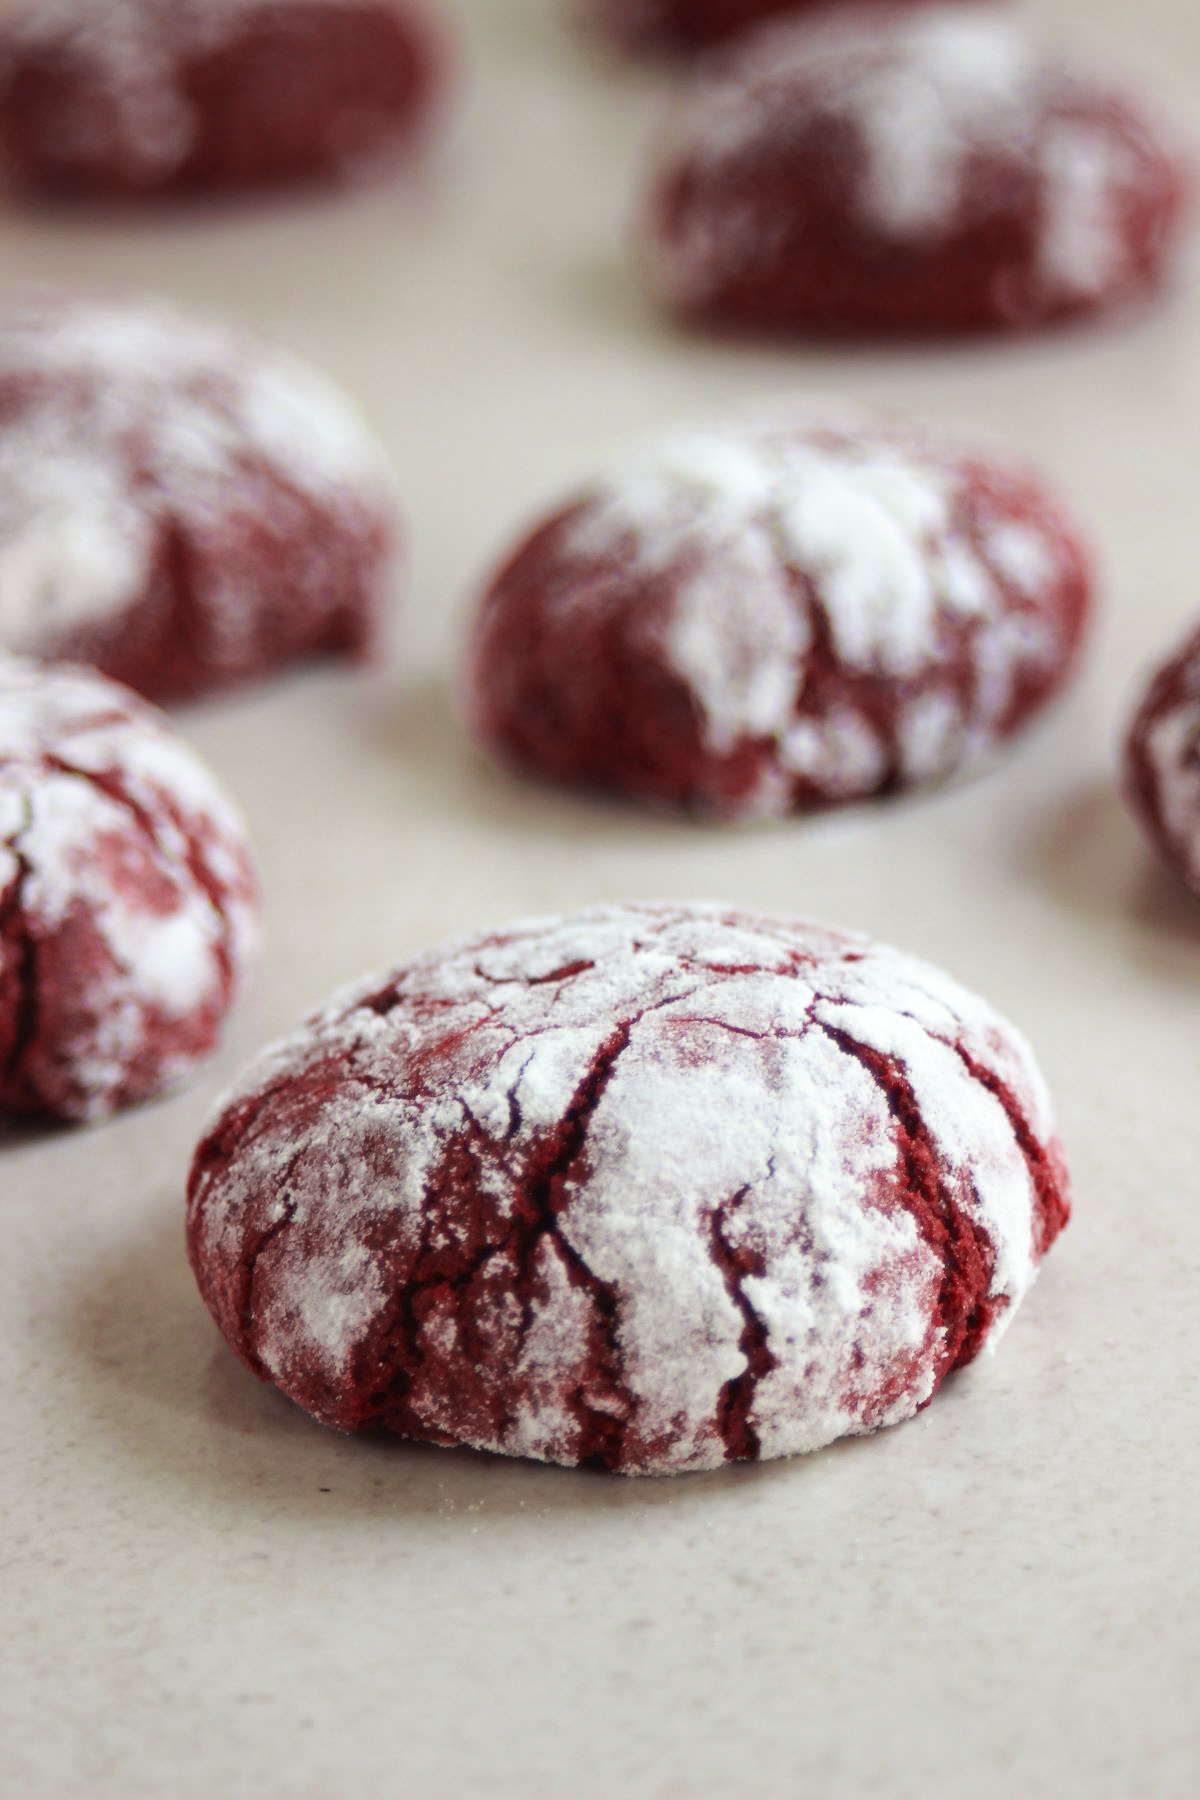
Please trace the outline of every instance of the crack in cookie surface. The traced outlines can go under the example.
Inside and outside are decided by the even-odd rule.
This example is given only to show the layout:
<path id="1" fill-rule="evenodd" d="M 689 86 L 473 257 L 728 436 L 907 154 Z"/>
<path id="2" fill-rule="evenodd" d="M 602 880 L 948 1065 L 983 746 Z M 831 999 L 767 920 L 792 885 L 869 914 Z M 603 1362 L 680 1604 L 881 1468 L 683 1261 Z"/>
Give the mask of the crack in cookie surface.
<path id="1" fill-rule="evenodd" d="M 317 1416 L 346 1430 L 381 1424 L 404 1435 L 629 1472 L 667 1472 L 790 1453 L 910 1416 L 996 1333 L 1028 1287 L 1047 1236 L 1035 1228 L 1037 1148 L 1052 1131 L 1029 1051 L 983 1004 L 911 958 L 820 928 L 712 907 L 604 907 L 446 946 L 336 1002 L 267 1055 L 196 1158 L 188 1208 L 193 1267 L 220 1323 L 227 1271 L 256 1255 L 253 1363 Z M 295 1207 L 287 1227 L 262 1247 L 284 1190 Z M 1047 1196 L 1063 1171 L 1047 1148 Z"/>
<path id="2" fill-rule="evenodd" d="M 1 852 L 11 866 L 4 901 L 3 1036 L 6 1047 L 0 1089 L 0 1106 L 12 1113 L 69 1119 L 96 1118 L 175 1085 L 214 1044 L 220 1024 L 239 989 L 257 941 L 258 885 L 242 824 L 210 775 L 155 711 L 92 672 L 0 658 L 0 805 L 12 825 Z"/>

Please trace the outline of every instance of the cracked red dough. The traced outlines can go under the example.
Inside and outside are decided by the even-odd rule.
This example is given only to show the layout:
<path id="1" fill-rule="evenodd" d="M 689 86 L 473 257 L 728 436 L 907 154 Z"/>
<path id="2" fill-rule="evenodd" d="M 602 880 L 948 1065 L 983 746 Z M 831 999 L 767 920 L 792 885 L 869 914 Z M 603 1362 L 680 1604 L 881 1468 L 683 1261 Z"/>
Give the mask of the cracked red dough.
<path id="1" fill-rule="evenodd" d="M 691 51 L 720 43 L 780 15 L 806 14 L 821 10 L 825 0 L 585 0 L 586 14 L 599 30 L 616 42 L 633 49 L 670 52 Z M 881 0 L 882 5 L 897 6 L 914 4 L 914 0 Z"/>
<path id="2" fill-rule="evenodd" d="M 630 457 L 543 524 L 504 567 L 485 596 L 470 646 L 465 699 L 478 733 L 501 757 L 546 776 L 725 817 L 764 817 L 861 798 L 947 777 L 986 758 L 1060 688 L 1073 662 L 1089 608 L 1090 582 L 1085 553 L 1055 502 L 1030 473 L 944 432 L 818 409 L 784 424 L 692 432 Z"/>
<path id="3" fill-rule="evenodd" d="M 161 716 L 126 690 L 88 671 L 0 659 L 0 1110 L 12 1114 L 94 1120 L 176 1085 L 212 1050 L 257 941 L 258 885 L 243 827 L 212 777 Z"/>
<path id="4" fill-rule="evenodd" d="M 1194 892 L 1200 895 L 1200 630 L 1196 630 L 1163 664 L 1150 682 L 1129 733 L 1126 748 L 1126 780 L 1128 793 L 1153 842 Z"/>
<path id="5" fill-rule="evenodd" d="M 1131 302 L 1163 283 L 1179 233 L 1188 179 L 1171 131 L 1119 82 L 1029 40 L 1018 23 L 989 8 L 853 9 L 767 26 L 737 44 L 693 85 L 678 108 L 658 155 L 644 221 L 645 254 L 651 281 L 669 308 L 704 325 L 779 332 L 943 333 L 1035 327 Z"/>
<path id="6" fill-rule="evenodd" d="M 395 511 L 381 456 L 347 399 L 316 372 L 225 330 L 150 307 L 96 303 L 39 295 L 0 307 L 0 649 L 88 664 L 156 699 L 178 699 L 264 676 L 300 658 L 367 654 L 372 648 L 394 571 Z"/>
<path id="7" fill-rule="evenodd" d="M 422 130 L 442 85 L 446 51 L 421 0 L 22 0 L 0 20 L 0 146 L 13 176 L 29 185 L 71 194 L 113 197 L 253 189 L 351 172 L 363 163 L 405 149 Z"/>
<path id="8" fill-rule="evenodd" d="M 408 1437 L 633 1473 L 670 1473 L 805 1451 L 913 1416 L 947 1377 L 997 1340 L 1068 1215 L 1067 1176 L 1043 1083 L 1020 1035 L 946 976 L 898 952 L 812 925 L 701 906 L 625 906 L 528 923 L 443 947 L 337 1001 L 259 1061 L 196 1152 L 189 1193 L 189 1254 L 207 1304 L 238 1356 L 323 1422 L 349 1431 L 378 1424 Z"/>

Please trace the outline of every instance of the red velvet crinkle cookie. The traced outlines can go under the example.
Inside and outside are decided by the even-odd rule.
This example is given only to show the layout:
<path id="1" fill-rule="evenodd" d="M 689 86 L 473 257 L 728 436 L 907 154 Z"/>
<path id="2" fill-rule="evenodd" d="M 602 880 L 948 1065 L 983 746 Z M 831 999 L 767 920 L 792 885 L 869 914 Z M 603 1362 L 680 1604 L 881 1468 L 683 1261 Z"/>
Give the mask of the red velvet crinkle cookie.
<path id="1" fill-rule="evenodd" d="M 765 332 L 944 333 L 1031 328 L 1129 303 L 1164 282 L 1180 230 L 1189 178 L 1171 131 L 1119 83 L 1027 38 L 1018 22 L 989 7 L 939 6 L 903 10 L 875 7 L 830 10 L 816 19 L 779 22 L 749 36 L 697 80 L 683 100 L 659 151 L 644 222 L 645 255 L 652 282 L 669 308 L 700 324 Z"/>
<path id="2" fill-rule="evenodd" d="M 537 529 L 496 577 L 483 601 L 469 653 L 466 703 L 479 736 L 504 760 L 552 778 L 727 818 L 778 816 L 940 780 L 987 758 L 1062 686 L 1075 657 L 1091 601 L 1087 560 L 1070 525 L 1035 476 L 949 434 L 846 413 L 814 411 L 787 424 L 684 434 L 621 464 Z"/>
<path id="3" fill-rule="evenodd" d="M 1159 668 L 1150 683 L 1130 729 L 1126 746 L 1126 786 L 1133 804 L 1156 846 L 1194 892 L 1200 895 L 1200 630 L 1196 630 Z"/>
<path id="4" fill-rule="evenodd" d="M 341 174 L 408 146 L 424 125 L 443 82 L 444 47 L 421 0 L 19 0 L 0 20 L 0 145 L 11 174 L 21 183 L 66 194 L 101 198 L 252 189 Z"/>
<path id="5" fill-rule="evenodd" d="M 896 951 L 816 926 L 705 906 L 608 906 L 452 943 L 340 999 L 258 1062 L 196 1151 L 189 1192 L 189 1255 L 207 1304 L 238 1356 L 323 1422 L 350 1431 L 378 1424 L 407 1437 L 632 1473 L 663 1474 L 806 1451 L 912 1417 L 949 1375 L 998 1339 L 1068 1215 L 1067 1175 L 1043 1082 L 1021 1036 L 946 976 Z"/>
<path id="6" fill-rule="evenodd" d="M 0 648 L 89 664 L 156 699 L 177 699 L 265 676 L 300 658 L 368 654 L 394 572 L 395 511 L 381 456 L 347 400 L 318 374 L 222 329 L 149 308 L 35 296 L 0 306 Z"/>
<path id="7" fill-rule="evenodd" d="M 0 1111 L 68 1120 L 97 1119 L 177 1085 L 212 1050 L 257 942 L 258 884 L 243 827 L 213 778 L 162 717 L 126 690 L 86 670 L 0 660 Z"/>
<path id="8" fill-rule="evenodd" d="M 641 51 L 688 52 L 716 45 L 765 22 L 786 15 L 811 13 L 840 0 L 582 0 L 585 14 L 598 30 L 617 44 Z M 881 6 L 917 5 L 921 0 L 878 0 Z"/>

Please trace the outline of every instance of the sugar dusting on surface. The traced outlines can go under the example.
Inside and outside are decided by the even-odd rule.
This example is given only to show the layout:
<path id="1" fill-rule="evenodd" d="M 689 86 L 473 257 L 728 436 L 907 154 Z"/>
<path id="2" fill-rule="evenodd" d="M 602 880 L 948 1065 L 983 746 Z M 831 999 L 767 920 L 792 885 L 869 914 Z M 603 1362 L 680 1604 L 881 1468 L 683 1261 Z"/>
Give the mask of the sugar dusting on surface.
<path id="1" fill-rule="evenodd" d="M 1137 157 L 1104 113 L 1112 103 L 1113 84 L 1046 52 L 1012 19 L 991 8 L 937 6 L 898 13 L 864 6 L 814 19 L 780 21 L 757 31 L 695 84 L 677 109 L 662 147 L 662 168 L 691 167 L 716 194 L 725 173 L 753 167 L 761 156 L 812 131 L 828 142 L 847 132 L 859 170 L 852 197 L 859 224 L 898 243 L 937 245 L 1012 194 L 1031 211 L 1036 238 L 1035 271 L 1047 306 L 1118 289 L 1133 268 L 1124 219 L 1143 174 Z M 650 245 L 656 276 L 669 299 L 694 303 L 724 282 L 747 254 L 758 254 L 770 221 L 730 203 L 723 209 L 694 207 L 678 237 Z M 972 188 L 973 167 L 983 157 L 1006 175 Z"/>
<path id="2" fill-rule="evenodd" d="M 0 658 L 0 870 L 6 901 L 19 880 L 19 907 L 34 939 L 47 945 L 82 918 L 102 953 L 72 1011 L 71 1038 L 52 1047 L 82 1096 L 79 1116 L 101 1117 L 112 1109 L 134 1066 L 152 1056 L 155 1033 L 198 1012 L 224 1013 L 253 955 L 257 940 L 257 893 L 242 824 L 212 777 L 155 710 L 89 671 L 37 665 Z M 190 1058 L 162 1071 L 162 1086 L 169 1086 L 186 1071 Z M 19 953 L 6 939 L 0 941 L 0 963 Z"/>
<path id="3" fill-rule="evenodd" d="M 271 354 L 234 333 L 153 307 L 70 301 L 46 293 L 7 300 L 0 314 L 0 391 L 6 398 L 0 433 L 0 644 L 17 653 L 54 654 L 78 627 L 122 613 L 145 596 L 164 522 L 171 522 L 196 543 L 212 540 L 264 470 L 274 470 L 300 493 L 327 505 L 344 496 L 390 510 L 382 458 L 348 400 L 323 377 L 285 356 Z M 251 596 L 222 596 L 208 557 L 199 559 L 194 576 L 215 663 L 236 660 Z"/>
<path id="4" fill-rule="evenodd" d="M 988 9 L 918 12 L 903 20 L 867 15 L 865 26 L 836 18 L 820 25 L 788 55 L 788 38 L 779 37 L 785 55 L 774 67 L 783 80 L 793 71 L 807 77 L 816 64 L 828 57 L 837 83 L 831 109 L 853 121 L 867 154 L 859 202 L 863 215 L 888 235 L 937 234 L 959 205 L 966 156 L 978 143 L 1000 143 L 1017 152 L 1029 153 L 1042 91 L 1042 71 L 1034 48 L 1010 21 Z M 869 35 L 883 24 L 885 34 L 874 44 Z"/>
<path id="5" fill-rule="evenodd" d="M 815 638 L 814 618 L 846 671 L 893 686 L 899 711 L 900 776 L 927 781 L 979 759 L 991 749 L 1021 675 L 1056 668 L 1066 653 L 1057 599 L 1071 553 L 1057 520 L 1014 517 L 1011 504 L 978 495 L 967 523 L 966 496 L 983 457 L 951 436 L 820 408 L 795 414 L 792 426 L 695 431 L 619 461 L 595 487 L 571 526 L 553 604 L 574 605 L 571 572 L 597 557 L 620 557 L 633 575 L 665 575 L 682 568 L 661 633 L 662 650 L 699 704 L 708 750 L 721 755 L 746 738 L 775 739 L 783 772 L 809 777 L 839 796 L 873 792 L 890 754 L 875 721 L 849 703 L 815 718 L 805 714 L 806 666 Z M 944 662 L 946 625 L 969 626 L 972 690 Z M 787 782 L 767 782 L 748 810 L 786 812 L 791 804 Z"/>
<path id="6" fill-rule="evenodd" d="M 256 1124 L 193 1198 L 196 1265 L 222 1283 L 266 1228 L 244 1326 L 260 1363 L 287 1392 L 315 1368 L 331 1396 L 345 1386 L 366 1333 L 397 1306 L 367 1246 L 452 1248 L 464 1222 L 441 1186 L 447 1149 L 471 1122 L 472 1186 L 504 1217 L 539 1142 L 563 1123 L 599 1057 L 609 1073 L 535 1255 L 540 1297 L 523 1327 L 503 1249 L 495 1250 L 495 1299 L 487 1318 L 468 1321 L 431 1291 L 419 1358 L 450 1367 L 486 1339 L 506 1401 L 505 1429 L 463 1440 L 510 1453 L 570 1462 L 579 1429 L 576 1395 L 593 1302 L 588 1287 L 568 1277 L 568 1259 L 612 1295 L 622 1378 L 646 1472 L 716 1466 L 727 1452 L 714 1423 L 722 1393 L 747 1372 L 746 1308 L 765 1332 L 771 1367 L 759 1378 L 749 1421 L 763 1456 L 790 1454 L 911 1416 L 932 1394 L 942 1333 L 935 1323 L 943 1263 L 904 1203 L 907 1180 L 886 1092 L 856 1054 L 859 1044 L 895 1058 L 937 1151 L 946 1190 L 995 1252 L 993 1341 L 1035 1277 L 1034 1186 L 1007 1112 L 974 1072 L 983 1067 L 1005 1083 L 1040 1143 L 1054 1137 L 1047 1094 L 1023 1039 L 950 979 L 896 951 L 811 926 L 698 906 L 609 906 L 450 945 L 337 1001 L 258 1062 L 232 1103 L 248 1103 Z M 451 1405 L 424 1401 L 423 1431 L 465 1437 Z M 735 1294 L 712 1248 L 716 1229 L 744 1272 Z M 292 1109 L 312 1072 L 321 1084 L 317 1111 Z"/>
<path id="7" fill-rule="evenodd" d="M 1048 287 L 1066 292 L 1098 293 L 1118 284 L 1124 275 L 1128 254 L 1117 200 L 1135 189 L 1139 174 L 1137 160 L 1130 147 L 1097 125 L 1068 122 L 1055 125 L 1043 136 L 1040 161 L 1044 195 L 1044 221 L 1039 253 L 1041 273 Z"/>

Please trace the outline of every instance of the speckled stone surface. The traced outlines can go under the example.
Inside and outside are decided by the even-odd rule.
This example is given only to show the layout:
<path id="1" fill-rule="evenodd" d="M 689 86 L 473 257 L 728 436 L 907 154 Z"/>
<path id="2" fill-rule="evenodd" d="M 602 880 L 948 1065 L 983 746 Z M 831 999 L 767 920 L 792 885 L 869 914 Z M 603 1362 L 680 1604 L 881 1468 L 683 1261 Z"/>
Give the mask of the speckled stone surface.
<path id="1" fill-rule="evenodd" d="M 322 364 L 358 394 L 390 447 L 415 535 L 404 659 L 379 678 L 320 672 L 181 715 L 185 731 L 240 799 L 258 843 L 268 898 L 268 962 L 217 1063 L 183 1096 L 87 1133 L 6 1141 L 0 1281 L 0 1792 L 6 1800 L 341 1800 L 347 1793 L 425 1800 L 774 1796 L 1183 1797 L 1200 1790 L 1195 1502 L 1200 1236 L 1196 1199 L 1200 910 L 1157 867 L 1115 790 L 1117 744 L 1137 678 L 1195 608 L 1195 470 L 1200 453 L 1200 294 L 1117 330 L 983 350 L 854 356 L 719 348 L 670 334 L 646 303 L 618 247 L 660 77 L 592 60 L 556 20 L 557 0 L 447 0 L 467 34 L 475 81 L 457 133 L 420 183 L 260 210 L 112 222 L 7 211 L 0 220 L 3 267 L 28 277 L 139 289 L 240 318 Z M 333 1436 L 253 1379 L 219 1341 L 183 1258 L 182 1193 L 188 1155 L 210 1104 L 255 1049 L 345 979 L 492 920 L 628 895 L 693 894 L 852 925 L 942 964 L 1028 1031 L 1051 1084 L 1076 1174 L 1077 1215 L 996 1358 L 955 1379 L 917 1422 L 798 1461 L 647 1484 Z M 1107 570 L 1105 614 L 1079 689 L 990 776 L 918 801 L 758 831 L 706 830 L 553 794 L 490 770 L 451 723 L 444 673 L 487 561 L 546 497 L 631 440 L 795 386 L 972 424 L 1035 456 L 1097 527 Z M 1200 90 L 1200 29 L 1191 0 L 1045 0 L 1044 15 L 1188 100 Z"/>

